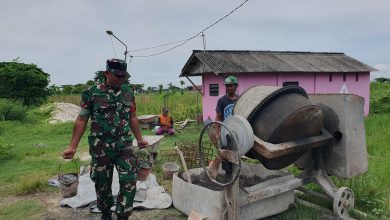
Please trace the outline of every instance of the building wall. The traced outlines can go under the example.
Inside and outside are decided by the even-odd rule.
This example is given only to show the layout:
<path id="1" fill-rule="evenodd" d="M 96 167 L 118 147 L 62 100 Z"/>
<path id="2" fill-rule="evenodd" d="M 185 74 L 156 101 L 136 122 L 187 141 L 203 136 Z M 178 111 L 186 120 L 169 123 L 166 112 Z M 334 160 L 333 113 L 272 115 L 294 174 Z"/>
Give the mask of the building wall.
<path id="1" fill-rule="evenodd" d="M 275 75 L 278 75 L 278 86 L 282 87 L 284 82 L 298 82 L 299 84 L 299 86 L 303 87 L 307 93 L 314 93 L 315 87 L 316 74 L 306 73 L 278 73 Z"/>
<path id="2" fill-rule="evenodd" d="M 368 116 L 369 110 L 369 87 L 370 83 L 369 78 L 369 72 L 365 73 L 359 73 L 356 79 L 356 73 L 346 73 L 344 78 L 343 73 L 331 73 L 331 81 L 330 81 L 329 73 L 246 73 L 237 75 L 239 83 L 239 86 L 237 92 L 239 95 L 249 88 L 257 85 L 278 86 L 282 87 L 284 82 L 299 82 L 299 86 L 303 87 L 308 94 L 319 93 L 332 94 L 345 92 L 355 94 L 365 98 L 364 114 Z M 205 74 L 202 78 L 203 91 L 204 95 L 202 99 L 203 107 L 203 119 L 206 120 L 209 118 L 215 120 L 215 110 L 218 99 L 226 94 L 225 87 L 223 83 L 225 79 L 221 76 L 217 76 L 214 74 Z M 219 96 L 209 96 L 209 84 L 219 84 Z"/>
<path id="3" fill-rule="evenodd" d="M 259 85 L 276 86 L 278 85 L 278 78 L 277 74 L 271 73 L 261 73 L 263 74 L 255 73 L 250 73 L 246 74 L 239 74 L 238 77 L 239 83 L 238 90 L 238 94 L 241 94 L 246 90 L 251 87 Z"/>
<path id="4" fill-rule="evenodd" d="M 316 89 L 314 93 L 321 94 L 326 94 L 343 93 L 343 92 L 355 94 L 360 96 L 364 98 L 365 105 L 364 106 L 364 113 L 366 117 L 369 112 L 369 106 L 370 76 L 369 72 L 365 73 L 359 73 L 357 79 L 356 77 L 357 73 L 346 73 L 344 82 L 344 74 L 342 73 L 335 74 L 334 72 L 332 75 L 332 82 L 329 77 L 330 73 L 317 73 L 316 76 L 317 80 L 316 81 Z"/>
<path id="5" fill-rule="evenodd" d="M 210 119 L 214 120 L 215 118 L 216 113 L 215 112 L 216 106 L 218 99 L 224 95 L 225 95 L 226 91 L 223 82 L 224 82 L 224 78 L 220 76 L 218 76 L 214 74 L 208 74 L 203 76 L 202 77 L 202 90 L 203 94 L 204 94 L 202 99 L 203 113 L 203 120 L 207 120 Z M 209 84 L 218 84 L 219 86 L 219 96 L 209 96 Z"/>

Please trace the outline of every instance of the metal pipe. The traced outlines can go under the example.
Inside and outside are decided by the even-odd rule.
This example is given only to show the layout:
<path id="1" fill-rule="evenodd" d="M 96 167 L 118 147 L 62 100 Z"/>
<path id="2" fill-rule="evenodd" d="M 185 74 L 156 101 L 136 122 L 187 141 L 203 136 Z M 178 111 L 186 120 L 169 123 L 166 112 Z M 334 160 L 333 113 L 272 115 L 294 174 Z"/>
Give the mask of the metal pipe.
<path id="1" fill-rule="evenodd" d="M 312 208 L 327 214 L 330 215 L 334 216 L 333 212 L 332 211 L 328 209 L 313 203 L 309 202 L 308 201 L 297 198 L 293 199 L 299 204 L 306 206 L 310 208 Z"/>
<path id="2" fill-rule="evenodd" d="M 324 207 L 318 205 L 296 197 L 294 200 L 299 204 L 322 211 L 333 216 L 335 215 L 328 209 Z M 359 217 L 359 219 L 375 219 L 377 218 L 367 213 L 361 211 L 355 208 L 350 210 L 350 213 L 354 215 Z M 300 186 L 299 190 L 294 190 L 295 192 L 299 194 L 303 194 L 305 193 L 310 194 L 308 193 L 303 191 L 299 191 L 302 189 Z M 325 198 L 331 201 L 333 200 L 329 198 L 328 198 Z M 310 190 L 306 190 L 304 191 L 308 191 Z M 312 194 L 315 196 L 317 195 Z M 323 194 L 320 195 L 324 196 Z M 312 195 L 311 193 L 310 195 Z M 322 196 L 321 198 L 323 198 Z"/>
<path id="3" fill-rule="evenodd" d="M 329 201 L 333 201 L 331 200 L 333 199 L 328 196 L 324 194 L 321 194 L 321 193 L 310 190 L 308 190 L 302 187 L 298 188 L 298 190 L 313 196 L 315 196 Z"/>

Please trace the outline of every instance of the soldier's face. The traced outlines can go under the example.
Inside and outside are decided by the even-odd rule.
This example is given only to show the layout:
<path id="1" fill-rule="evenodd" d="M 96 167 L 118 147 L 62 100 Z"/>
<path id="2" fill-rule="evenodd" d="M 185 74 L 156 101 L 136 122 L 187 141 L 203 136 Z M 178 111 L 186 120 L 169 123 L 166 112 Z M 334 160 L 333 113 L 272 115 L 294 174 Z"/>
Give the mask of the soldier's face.
<path id="1" fill-rule="evenodd" d="M 127 77 L 126 75 L 122 76 L 123 75 L 117 75 L 112 73 L 108 71 L 106 71 L 106 83 L 111 87 L 116 88 L 120 88 L 122 84 L 126 82 L 127 81 Z"/>

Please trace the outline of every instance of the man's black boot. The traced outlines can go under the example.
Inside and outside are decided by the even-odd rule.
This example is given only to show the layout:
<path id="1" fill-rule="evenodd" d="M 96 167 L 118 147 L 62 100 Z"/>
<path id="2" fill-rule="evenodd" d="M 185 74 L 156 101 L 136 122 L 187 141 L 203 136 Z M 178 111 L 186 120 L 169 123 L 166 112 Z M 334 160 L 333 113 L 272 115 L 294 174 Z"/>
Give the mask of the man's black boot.
<path id="1" fill-rule="evenodd" d="M 112 215 L 111 210 L 107 210 L 109 211 L 102 211 L 102 213 L 101 220 L 112 220 Z"/>

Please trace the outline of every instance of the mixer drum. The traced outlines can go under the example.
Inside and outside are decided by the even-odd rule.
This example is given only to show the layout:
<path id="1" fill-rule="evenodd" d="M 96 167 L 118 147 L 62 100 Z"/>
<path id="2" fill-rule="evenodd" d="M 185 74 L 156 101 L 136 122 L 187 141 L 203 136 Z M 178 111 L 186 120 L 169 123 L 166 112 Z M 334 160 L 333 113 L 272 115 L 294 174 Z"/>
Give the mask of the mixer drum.
<path id="1" fill-rule="evenodd" d="M 316 105 L 310 102 L 306 93 L 301 87 L 295 86 L 280 87 L 260 86 L 255 86 L 244 92 L 236 102 L 233 112 L 234 115 L 240 115 L 247 119 L 251 125 L 255 136 L 266 142 L 277 144 L 306 138 L 320 134 L 323 126 L 323 115 L 321 109 Z M 267 158 L 252 149 L 245 155 L 251 158 L 258 159 L 267 169 L 281 169 L 293 163 L 306 152 L 302 151 L 272 158 Z"/>

